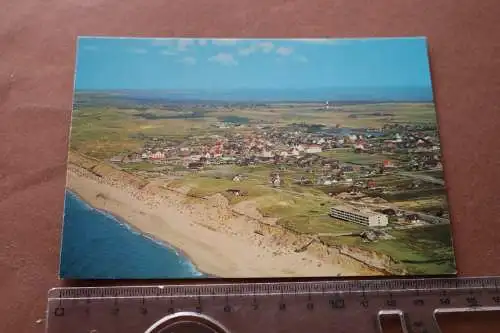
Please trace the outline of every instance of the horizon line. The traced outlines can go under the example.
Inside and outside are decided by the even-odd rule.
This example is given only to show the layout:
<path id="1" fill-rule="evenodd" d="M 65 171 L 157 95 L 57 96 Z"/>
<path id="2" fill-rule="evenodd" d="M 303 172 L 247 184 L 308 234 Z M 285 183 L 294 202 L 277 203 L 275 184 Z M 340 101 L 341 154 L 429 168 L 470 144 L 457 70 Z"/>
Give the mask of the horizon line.
<path id="1" fill-rule="evenodd" d="M 79 88 L 75 87 L 75 91 L 223 91 L 246 90 L 309 90 L 332 89 L 353 89 L 351 90 L 360 89 L 427 89 L 432 90 L 432 87 L 428 85 L 409 85 L 407 86 L 328 86 L 304 88 L 292 87 L 287 88 L 273 87 L 247 87 L 225 88 L 203 88 L 199 87 L 191 88 L 86 88 L 88 87 Z"/>

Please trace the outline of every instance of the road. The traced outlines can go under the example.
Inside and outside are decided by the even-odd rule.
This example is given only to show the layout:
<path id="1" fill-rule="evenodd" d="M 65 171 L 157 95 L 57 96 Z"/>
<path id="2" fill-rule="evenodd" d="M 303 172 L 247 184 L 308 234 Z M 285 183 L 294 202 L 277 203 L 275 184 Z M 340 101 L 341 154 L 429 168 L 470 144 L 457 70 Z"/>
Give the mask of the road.
<path id="1" fill-rule="evenodd" d="M 401 208 L 389 203 L 383 204 L 374 204 L 366 203 L 352 202 L 348 202 L 354 206 L 362 206 L 370 208 L 374 210 L 377 209 L 393 209 L 396 211 L 400 211 L 407 215 L 411 215 L 414 214 L 419 216 L 421 220 L 424 220 L 432 224 L 450 224 L 450 220 L 445 218 L 438 217 L 434 215 L 427 214 L 420 212 L 402 209 Z"/>
<path id="2" fill-rule="evenodd" d="M 376 204 L 362 203 L 362 206 L 368 207 L 374 209 L 388 208 L 403 212 L 404 214 L 409 215 L 414 214 L 419 216 L 423 220 L 435 225 L 440 224 L 449 224 L 451 220 L 420 212 L 408 210 L 404 210 L 396 206 L 389 203 L 382 205 Z M 284 192 L 292 194 L 297 196 L 310 197 L 315 197 L 315 195 L 307 192 L 302 193 L 289 190 L 282 188 L 275 188 L 265 184 L 259 186 L 261 186 L 274 189 L 276 191 Z M 411 177 L 424 177 L 427 182 L 430 178 L 435 183 L 440 180 L 431 176 L 425 175 L 421 175 L 410 173 L 403 172 L 405 175 Z M 262 179 L 266 179 L 268 178 L 263 176 L 257 175 L 250 175 L 253 177 Z M 354 206 L 359 206 L 360 202 L 350 202 Z M 444 186 L 444 180 L 443 183 Z"/>

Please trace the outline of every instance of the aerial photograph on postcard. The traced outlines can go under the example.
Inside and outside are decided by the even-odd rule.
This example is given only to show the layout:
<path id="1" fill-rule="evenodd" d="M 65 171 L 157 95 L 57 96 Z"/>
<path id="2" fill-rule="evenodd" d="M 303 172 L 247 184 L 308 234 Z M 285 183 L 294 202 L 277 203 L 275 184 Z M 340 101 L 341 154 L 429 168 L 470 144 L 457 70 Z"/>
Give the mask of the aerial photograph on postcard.
<path id="1" fill-rule="evenodd" d="M 456 274 L 441 148 L 425 38 L 285 39 L 127 38 L 81 37 L 77 40 L 74 92 L 69 145 L 59 277 L 64 279 L 171 278 L 335 277 L 366 276 L 439 275 Z"/>

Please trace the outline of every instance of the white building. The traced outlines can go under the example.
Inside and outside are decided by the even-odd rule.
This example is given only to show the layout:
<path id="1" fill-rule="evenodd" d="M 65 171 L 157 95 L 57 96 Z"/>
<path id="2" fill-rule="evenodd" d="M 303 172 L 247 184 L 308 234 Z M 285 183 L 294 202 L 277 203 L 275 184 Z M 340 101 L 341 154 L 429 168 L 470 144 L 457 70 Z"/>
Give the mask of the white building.
<path id="1" fill-rule="evenodd" d="M 200 160 L 203 156 L 204 157 L 203 155 L 199 154 L 194 154 L 196 155 L 192 155 L 189 157 L 191 161 L 195 162 Z"/>
<path id="2" fill-rule="evenodd" d="M 318 153 L 322 152 L 322 150 L 321 146 L 316 144 L 311 144 L 313 145 L 306 146 L 305 151 L 307 153 Z"/>
<path id="3" fill-rule="evenodd" d="M 164 159 L 165 158 L 165 154 L 164 153 L 159 151 L 160 152 L 153 153 L 155 154 L 150 155 L 150 158 L 156 160 Z"/>
<path id="4" fill-rule="evenodd" d="M 286 151 L 281 151 L 279 155 L 282 157 L 286 157 L 284 158 L 288 157 L 288 152 Z"/>
<path id="5" fill-rule="evenodd" d="M 272 179 L 272 183 L 274 187 L 279 187 L 281 184 L 281 180 L 279 174 L 277 175 Z"/>
<path id="6" fill-rule="evenodd" d="M 363 209 L 363 210 L 348 206 L 336 206 L 331 208 L 330 212 L 330 216 L 336 218 L 364 225 L 370 227 L 379 227 L 388 225 L 388 217 L 384 214 L 378 213 L 367 209 Z"/>
<path id="7" fill-rule="evenodd" d="M 260 157 L 269 158 L 273 157 L 274 156 L 272 152 L 271 151 L 263 150 L 260 155 Z"/>

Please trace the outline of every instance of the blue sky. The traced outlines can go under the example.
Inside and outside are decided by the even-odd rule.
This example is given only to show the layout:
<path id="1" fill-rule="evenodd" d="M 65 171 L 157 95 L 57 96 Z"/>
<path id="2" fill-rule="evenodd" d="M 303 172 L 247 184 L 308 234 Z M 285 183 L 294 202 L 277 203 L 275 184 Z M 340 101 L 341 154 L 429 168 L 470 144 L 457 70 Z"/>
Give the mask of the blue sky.
<path id="1" fill-rule="evenodd" d="M 77 68 L 75 88 L 81 90 L 145 89 L 187 90 L 194 89 L 207 90 L 214 89 L 227 90 L 236 89 L 310 89 L 330 87 L 349 88 L 371 88 L 404 87 L 431 88 L 426 39 L 422 38 L 336 39 L 168 39 L 132 38 L 104 38 L 80 37 L 78 41 Z"/>

